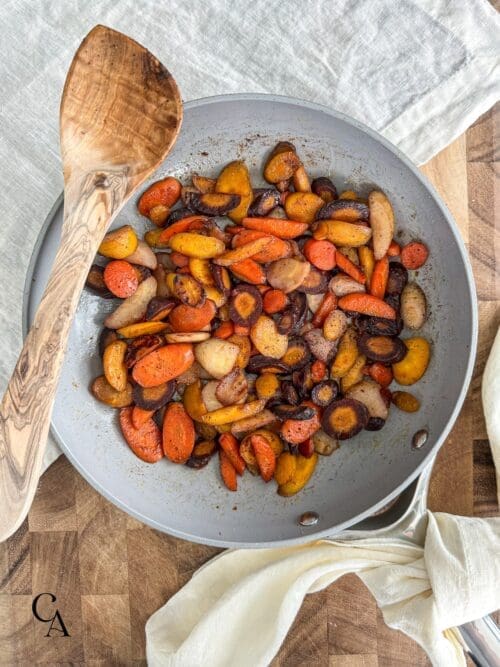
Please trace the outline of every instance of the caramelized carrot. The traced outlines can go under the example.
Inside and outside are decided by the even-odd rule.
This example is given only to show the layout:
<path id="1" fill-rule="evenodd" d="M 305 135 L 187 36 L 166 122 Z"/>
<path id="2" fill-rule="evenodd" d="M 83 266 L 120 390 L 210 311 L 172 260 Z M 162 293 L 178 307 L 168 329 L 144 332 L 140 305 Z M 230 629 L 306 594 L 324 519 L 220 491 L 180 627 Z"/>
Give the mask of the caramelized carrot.
<path id="1" fill-rule="evenodd" d="M 344 254 L 337 250 L 336 255 L 336 264 L 342 271 L 361 284 L 365 284 L 366 278 L 363 272 L 348 258 Z"/>
<path id="2" fill-rule="evenodd" d="M 234 333 L 234 326 L 233 322 L 228 320 L 229 321 L 224 322 L 217 328 L 213 334 L 214 338 L 225 339 L 229 338 Z"/>
<path id="3" fill-rule="evenodd" d="M 265 283 L 266 281 L 266 276 L 263 268 L 256 262 L 252 259 L 247 259 L 236 263 L 227 268 L 239 279 L 255 285 Z"/>
<path id="4" fill-rule="evenodd" d="M 235 492 L 237 491 L 237 476 L 236 471 L 225 451 L 221 449 L 219 451 L 219 458 L 221 475 L 224 483 L 229 490 Z"/>
<path id="5" fill-rule="evenodd" d="M 391 383 L 393 379 L 393 375 L 392 368 L 384 365 L 379 362 L 375 362 L 368 367 L 368 374 L 372 379 L 383 387 L 387 387 Z"/>
<path id="6" fill-rule="evenodd" d="M 381 259 L 375 262 L 374 268 L 370 282 L 370 293 L 378 298 L 383 299 L 385 294 L 389 273 L 389 261 L 387 255 Z"/>
<path id="7" fill-rule="evenodd" d="M 161 444 L 161 433 L 155 422 L 151 418 L 147 421 L 137 430 L 132 421 L 132 417 L 133 407 L 128 407 L 120 410 L 119 420 L 122 433 L 127 443 L 135 454 L 142 460 L 149 463 L 155 463 L 163 457 L 163 452 Z"/>
<path id="8" fill-rule="evenodd" d="M 137 383 L 143 387 L 155 387 L 179 376 L 191 367 L 194 362 L 194 357 L 192 345 L 188 343 L 176 343 L 163 346 L 151 352 L 141 359 L 134 365 L 132 373 L 133 378 Z"/>
<path id="9" fill-rule="evenodd" d="M 268 314 L 274 314 L 280 312 L 284 310 L 288 303 L 288 298 L 286 294 L 281 290 L 277 289 L 270 289 L 264 294 L 263 301 L 263 307 L 264 311 Z"/>
<path id="10" fill-rule="evenodd" d="M 181 192 L 181 184 L 176 178 L 168 177 L 151 185 L 141 196 L 138 203 L 138 209 L 141 215 L 148 216 L 151 209 L 156 206 L 161 205 L 171 208 L 179 199 Z"/>
<path id="11" fill-rule="evenodd" d="M 136 429 L 140 429 L 153 415 L 155 411 L 153 410 L 148 410 L 141 408 L 138 406 L 134 406 L 131 419 L 133 424 Z"/>
<path id="12" fill-rule="evenodd" d="M 336 265 L 336 249 L 334 244 L 327 240 L 308 239 L 304 245 L 304 254 L 310 263 L 320 270 L 332 270 Z"/>
<path id="13" fill-rule="evenodd" d="M 200 331 L 211 322 L 215 315 L 217 310 L 214 302 L 210 299 L 206 299 L 204 303 L 200 306 L 190 306 L 185 304 L 181 304 L 175 307 L 169 314 L 169 321 L 176 333 L 183 333 Z"/>
<path id="14" fill-rule="evenodd" d="M 245 229 L 233 237 L 232 244 L 233 248 L 238 248 L 260 238 L 268 238 L 269 242 L 264 249 L 252 255 L 252 259 L 259 263 L 266 263 L 278 260 L 287 257 L 291 256 L 291 248 L 288 242 L 267 233 L 255 230 Z"/>
<path id="15" fill-rule="evenodd" d="M 252 218 L 248 217 L 243 219 L 242 224 L 246 228 L 264 232 L 275 236 L 282 239 L 292 239 L 304 233 L 309 226 L 305 223 L 290 220 L 286 220 L 274 218 Z"/>
<path id="16" fill-rule="evenodd" d="M 393 240 L 390 244 L 386 254 L 390 257 L 394 257 L 399 256 L 401 252 L 401 248 L 399 244 L 395 241 Z"/>
<path id="17" fill-rule="evenodd" d="M 343 310 L 367 315 L 375 317 L 380 317 L 388 319 L 396 319 L 396 313 L 394 308 L 382 300 L 370 294 L 358 293 L 354 293 L 341 297 L 338 301 L 338 306 Z"/>
<path id="18" fill-rule="evenodd" d="M 406 269 L 415 270 L 421 267 L 427 260 L 429 253 L 428 248 L 423 243 L 417 242 L 411 242 L 402 248 L 400 255 L 401 257 L 401 262 Z"/>
<path id="19" fill-rule="evenodd" d="M 136 269 L 128 262 L 124 260 L 112 260 L 106 266 L 103 273 L 103 279 L 106 286 L 112 294 L 119 298 L 126 298 L 132 296 L 137 289 L 139 282 L 139 278 Z"/>
<path id="20" fill-rule="evenodd" d="M 273 477 L 276 466 L 276 456 L 269 442 L 261 435 L 255 434 L 251 436 L 251 444 L 254 451 L 257 462 L 262 479 L 266 482 L 270 481 Z"/>
<path id="21" fill-rule="evenodd" d="M 324 296 L 322 301 L 317 309 L 314 314 L 312 319 L 312 323 L 314 327 L 321 327 L 329 314 L 336 308 L 337 304 L 337 298 L 332 292 L 327 292 Z"/>
<path id="22" fill-rule="evenodd" d="M 195 433 L 193 421 L 186 411 L 181 403 L 170 403 L 167 408 L 164 416 L 162 433 L 163 449 L 165 456 L 174 463 L 185 463 L 189 458 L 193 450 L 195 442 Z"/>
<path id="23" fill-rule="evenodd" d="M 246 464 L 239 452 L 239 444 L 235 436 L 230 433 L 224 433 L 219 436 L 219 442 L 220 446 L 230 460 L 237 473 L 241 476 L 245 470 Z"/>
<path id="24" fill-rule="evenodd" d="M 202 223 L 206 221 L 206 217 L 197 215 L 193 215 L 179 220 L 170 225 L 160 233 L 158 240 L 164 246 L 174 234 L 185 232 L 190 230 L 193 223 L 198 222 Z"/>
<path id="25" fill-rule="evenodd" d="M 309 419 L 298 420 L 292 419 L 286 419 L 283 423 L 280 430 L 282 436 L 284 440 L 293 444 L 299 444 L 303 442 L 313 435 L 320 427 L 320 421 L 317 413 Z"/>
<path id="26" fill-rule="evenodd" d="M 236 323 L 234 323 L 234 334 L 237 335 L 241 335 L 248 336 L 250 332 L 250 327 Z"/>

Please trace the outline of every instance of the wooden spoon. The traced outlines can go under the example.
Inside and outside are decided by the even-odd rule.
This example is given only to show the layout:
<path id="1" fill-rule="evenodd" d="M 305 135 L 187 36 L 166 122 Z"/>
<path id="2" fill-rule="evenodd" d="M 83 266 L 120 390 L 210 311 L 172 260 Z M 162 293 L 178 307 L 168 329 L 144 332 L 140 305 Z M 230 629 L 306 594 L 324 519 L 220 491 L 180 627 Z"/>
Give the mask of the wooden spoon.
<path id="1" fill-rule="evenodd" d="M 53 403 L 70 327 L 88 271 L 108 226 L 126 201 L 168 154 L 178 134 L 182 118 L 181 98 L 173 77 L 151 53 L 130 38 L 107 27 L 97 26 L 84 39 L 73 59 L 66 81 L 61 102 L 60 130 L 65 189 L 63 226 L 61 240 L 47 286 L 0 407 L 0 542 L 10 536 L 24 520 L 35 493 L 46 443 Z"/>

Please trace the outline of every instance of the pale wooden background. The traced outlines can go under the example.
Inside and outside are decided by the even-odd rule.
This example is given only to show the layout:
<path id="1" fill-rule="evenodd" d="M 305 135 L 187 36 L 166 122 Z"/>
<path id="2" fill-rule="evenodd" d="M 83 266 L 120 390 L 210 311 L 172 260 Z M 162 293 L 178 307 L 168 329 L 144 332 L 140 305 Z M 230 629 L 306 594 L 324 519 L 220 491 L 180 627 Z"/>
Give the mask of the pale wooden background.
<path id="1" fill-rule="evenodd" d="M 62 457 L 43 475 L 29 518 L 8 542 L 0 545 L 0 665 L 123 665 L 129 667 L 144 664 L 144 624 L 147 618 L 189 579 L 193 572 L 218 550 L 167 537 L 133 520 L 98 495 Z M 489 516 L 498 514 L 494 474 L 480 402 L 480 377 L 500 316 L 499 254 L 500 232 L 493 213 L 498 206 L 495 178 L 498 168 L 498 133 L 498 109 L 485 114 L 470 130 L 424 168 L 452 211 L 469 248 L 478 290 L 480 318 L 480 345 L 472 387 L 457 424 L 441 452 L 433 476 L 430 497 L 431 509 L 472 516 Z M 422 650 L 403 635 L 386 627 L 369 591 L 354 575 L 346 576 L 323 592 L 308 596 L 274 664 L 278 667 L 325 665 L 332 667 L 417 667 L 430 664 Z M 71 638 L 45 638 L 46 626 L 34 620 L 30 611 L 34 595 L 46 591 L 55 593 Z"/>

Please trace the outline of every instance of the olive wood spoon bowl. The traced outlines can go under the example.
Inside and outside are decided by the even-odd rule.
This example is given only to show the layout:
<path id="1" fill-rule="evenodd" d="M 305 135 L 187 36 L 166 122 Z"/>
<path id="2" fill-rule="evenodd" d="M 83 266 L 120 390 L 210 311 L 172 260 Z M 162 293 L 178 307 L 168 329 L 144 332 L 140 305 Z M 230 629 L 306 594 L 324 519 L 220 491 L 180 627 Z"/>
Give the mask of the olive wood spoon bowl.
<path id="1" fill-rule="evenodd" d="M 46 289 L 0 407 L 0 541 L 5 540 L 17 529 L 27 515 L 37 486 L 50 423 L 52 408 L 71 324 L 87 274 L 106 230 L 123 205 L 166 156 L 176 140 L 182 119 L 182 103 L 175 80 L 162 64 L 143 47 L 125 35 L 104 26 L 96 26 L 85 38 L 76 53 L 69 69 L 61 101 L 60 132 L 64 179 L 64 221 L 60 244 Z"/>

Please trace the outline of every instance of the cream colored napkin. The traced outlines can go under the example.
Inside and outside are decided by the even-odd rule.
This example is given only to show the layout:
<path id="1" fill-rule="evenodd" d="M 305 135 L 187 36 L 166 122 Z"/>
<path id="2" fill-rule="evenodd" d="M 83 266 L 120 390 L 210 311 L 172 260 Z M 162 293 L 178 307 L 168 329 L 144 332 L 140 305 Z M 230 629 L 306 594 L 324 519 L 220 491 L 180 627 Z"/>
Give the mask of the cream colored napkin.
<path id="1" fill-rule="evenodd" d="M 200 569 L 190 582 L 149 619 L 146 628 L 148 664 L 152 667 L 195 667 L 208 664 L 212 667 L 254 667 L 267 665 L 278 651 L 306 595 L 322 589 L 346 573 L 356 572 L 374 595 L 389 626 L 401 630 L 418 642 L 427 652 L 433 663 L 442 667 L 465 666 L 465 658 L 450 629 L 500 608 L 500 519 L 474 519 L 429 512 L 424 545 L 413 545 L 404 540 L 376 536 L 354 542 L 325 541 L 294 548 L 227 551 Z M 500 459 L 500 330 L 486 365 L 482 386 L 484 410 L 490 442 L 498 474 Z"/>
<path id="2" fill-rule="evenodd" d="M 225 552 L 200 569 L 185 586 L 148 620 L 146 628 L 148 667 L 234 667 L 264 667 L 270 663 L 285 638 L 306 594 L 321 590 L 346 573 L 355 572 L 373 593 L 388 625 L 409 635 L 425 649 L 434 665 L 441 667 L 465 667 L 466 661 L 451 628 L 480 617 L 500 607 L 500 566 L 500 519 L 473 519 L 429 512 L 425 545 L 414 546 L 401 539 L 363 539 L 350 543 L 339 541 L 324 541 L 305 546 L 279 549 L 239 550 Z"/>

